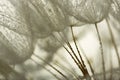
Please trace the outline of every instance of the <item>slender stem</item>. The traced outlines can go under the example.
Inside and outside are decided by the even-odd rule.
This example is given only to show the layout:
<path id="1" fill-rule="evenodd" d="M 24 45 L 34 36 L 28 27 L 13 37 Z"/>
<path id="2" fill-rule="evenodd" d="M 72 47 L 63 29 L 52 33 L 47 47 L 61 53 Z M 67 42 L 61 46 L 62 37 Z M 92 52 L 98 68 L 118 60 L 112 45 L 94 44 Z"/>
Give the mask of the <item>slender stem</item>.
<path id="1" fill-rule="evenodd" d="M 105 68 L 104 55 L 103 46 L 102 42 L 98 28 L 97 23 L 95 23 L 95 26 L 97 33 L 100 45 L 101 54 L 102 58 L 102 62 L 103 74 L 103 79 L 106 80 Z"/>
<path id="2" fill-rule="evenodd" d="M 60 71 L 52 65 L 47 62 L 37 55 L 35 53 L 34 56 L 46 63 L 52 68 L 55 70 L 67 80 L 69 80 L 66 75 L 65 75 Z"/>
<path id="3" fill-rule="evenodd" d="M 83 65 L 83 67 L 86 67 L 86 65 L 85 65 L 81 55 L 79 50 L 75 39 L 73 29 L 71 25 L 71 30 L 74 43 L 76 47 L 78 53 Z"/>
<path id="4" fill-rule="evenodd" d="M 91 71 L 94 76 L 95 74 L 91 64 L 86 55 L 83 49 L 80 45 L 79 43 L 79 45 L 80 49 L 86 59 Z M 95 76 L 94 78 L 93 76 L 94 80 L 96 80 Z"/>
<path id="5" fill-rule="evenodd" d="M 80 59 L 78 57 L 73 49 L 69 41 L 67 39 L 65 39 L 64 35 L 61 34 L 60 32 L 58 32 L 59 36 L 64 40 L 68 47 L 69 47 L 70 50 L 72 51 L 72 53 L 56 38 L 54 34 L 53 36 L 58 40 L 66 50 L 74 61 L 78 67 L 81 70 L 84 76 L 87 80 L 90 79 L 90 76 L 84 63 L 83 60 L 80 61 L 80 59 L 82 59 L 81 55 L 80 55 L 80 52 L 77 45 L 77 44 L 74 37 L 74 35 L 72 30 L 72 35 L 74 39 L 74 42 L 77 49 L 77 50 L 80 56 Z M 82 62 L 81 62 L 82 61 Z M 83 64 L 84 64 L 84 65 Z"/>
<path id="6" fill-rule="evenodd" d="M 119 69 L 120 67 L 120 59 L 118 50 L 115 40 L 112 30 L 110 26 L 110 24 L 107 18 L 106 20 L 108 27 L 111 38 L 113 45 L 115 49 L 116 54 L 118 59 Z"/>
<path id="7" fill-rule="evenodd" d="M 86 67 L 86 65 L 85 65 L 81 55 L 79 50 L 75 39 L 73 29 L 71 25 L 71 30 L 74 43 L 77 50 L 79 56 L 81 60 L 83 67 L 85 71 L 85 76 L 90 76 Z"/>
<path id="8" fill-rule="evenodd" d="M 84 68 L 84 67 L 77 56 L 70 43 L 66 38 L 66 42 L 68 46 L 77 60 L 80 65 Z M 61 33 L 60 36 L 62 37 Z"/>
<path id="9" fill-rule="evenodd" d="M 38 63 L 38 62 L 31 58 L 32 61 L 41 66 L 47 71 L 55 77 L 56 79 L 61 80 L 63 79 L 61 79 L 55 74 L 44 66 Z"/>
<path id="10" fill-rule="evenodd" d="M 56 37 L 53 35 L 54 38 L 57 39 L 58 42 L 59 42 L 68 53 L 74 61 L 80 70 L 80 72 L 81 70 L 84 75 L 84 71 L 83 68 L 77 61 L 69 50 L 63 45 L 61 41 L 58 40 L 57 37 Z"/>
<path id="11" fill-rule="evenodd" d="M 84 67 L 75 53 L 75 51 L 73 49 L 70 43 L 67 39 L 65 40 L 64 37 L 59 33 L 60 36 L 61 36 L 62 39 L 64 39 L 65 42 L 66 42 L 67 45 L 70 49 L 72 51 L 72 54 L 71 54 L 71 52 L 68 51 L 68 49 L 67 49 L 63 46 L 65 48 L 75 62 L 75 63 L 77 63 L 77 65 L 79 68 L 82 71 L 83 75 L 86 75 L 86 70 L 84 69 Z M 72 55 L 72 54 L 74 54 Z M 76 60 L 77 60 L 77 61 Z"/>
<path id="12" fill-rule="evenodd" d="M 70 68 L 72 72 L 73 72 L 76 77 L 77 75 L 77 74 L 74 68 L 75 67 L 72 67 L 72 64 L 64 57 L 66 56 L 62 56 L 58 54 L 58 55 L 61 59 L 61 60 L 69 65 L 70 67 L 71 65 L 71 68 Z M 66 62 L 66 61 L 67 61 L 68 62 Z"/>
<path id="13" fill-rule="evenodd" d="M 62 65 L 64 64 L 59 64 L 61 63 L 57 64 L 59 63 L 54 64 L 63 70 L 68 74 L 73 76 L 74 78 L 75 76 L 75 79 L 79 80 L 75 74 L 76 73 L 74 73 L 66 67 L 64 66 Z"/>

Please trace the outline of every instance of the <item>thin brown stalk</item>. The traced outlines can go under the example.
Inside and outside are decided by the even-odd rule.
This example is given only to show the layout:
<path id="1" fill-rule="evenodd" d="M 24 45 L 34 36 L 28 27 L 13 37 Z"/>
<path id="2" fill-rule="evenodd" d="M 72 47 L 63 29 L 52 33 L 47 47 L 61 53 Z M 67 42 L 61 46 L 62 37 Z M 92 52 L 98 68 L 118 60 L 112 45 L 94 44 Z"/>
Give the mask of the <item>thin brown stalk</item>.
<path id="1" fill-rule="evenodd" d="M 54 66 L 50 64 L 46 61 L 40 57 L 38 55 L 34 54 L 35 57 L 41 60 L 46 63 L 52 68 L 56 71 L 67 80 L 69 80 L 66 75 L 65 75 L 55 67 Z"/>
<path id="2" fill-rule="evenodd" d="M 84 76 L 88 74 L 86 74 L 87 72 L 84 68 L 84 67 L 77 56 L 71 45 L 67 39 L 66 38 L 66 42 L 68 46 L 72 52 L 76 60 L 77 60 L 83 71 Z M 63 39 L 65 37 L 62 37 L 62 36 L 59 32 L 59 34 Z"/>
<path id="3" fill-rule="evenodd" d="M 75 39 L 73 29 L 71 25 L 71 29 L 73 40 L 75 45 L 80 58 L 84 67 L 86 67 L 86 65 L 85 65 L 81 55 L 79 50 Z"/>
<path id="4" fill-rule="evenodd" d="M 38 62 L 31 58 L 31 60 L 42 67 L 51 74 L 57 79 L 59 80 L 63 80 L 61 79 L 55 74 L 44 66 L 38 63 Z"/>
<path id="5" fill-rule="evenodd" d="M 103 79 L 106 80 L 105 67 L 104 54 L 102 41 L 100 35 L 98 28 L 97 23 L 95 23 L 95 26 L 97 33 L 99 41 L 101 53 L 102 58 L 102 62 L 103 74 Z"/>
<path id="6" fill-rule="evenodd" d="M 68 74 L 72 75 L 74 77 L 78 80 L 79 80 L 75 74 L 76 73 L 74 73 L 66 67 L 59 63 L 58 65 L 58 63 L 54 64 L 63 70 Z"/>
<path id="7" fill-rule="evenodd" d="M 93 75 L 95 75 L 94 71 L 91 64 L 86 55 L 83 49 L 80 45 L 79 43 L 79 46 L 81 50 L 81 51 L 83 54 L 88 64 Z M 93 76 L 94 80 L 96 80 L 95 77 L 94 78 Z"/>
<path id="8" fill-rule="evenodd" d="M 63 44 L 53 35 L 55 39 L 56 38 L 57 40 L 58 41 L 59 41 L 59 42 L 68 53 L 74 61 L 80 70 L 80 72 L 81 70 L 84 75 L 84 71 L 81 65 L 79 65 L 79 64 L 72 54 L 71 53 Z"/>
<path id="9" fill-rule="evenodd" d="M 90 76 L 86 67 L 86 65 L 85 65 L 81 55 L 79 50 L 75 39 L 73 29 L 71 25 L 71 31 L 74 43 L 77 50 L 79 56 L 81 60 L 83 67 L 86 72 L 86 75 L 89 76 Z"/>
<path id="10" fill-rule="evenodd" d="M 65 57 L 66 56 L 61 56 L 58 54 L 57 54 L 61 59 L 62 61 L 66 63 L 70 66 L 71 66 L 71 70 L 75 75 L 76 73 L 76 72 L 72 65 Z M 68 62 L 65 62 L 66 61 Z"/>

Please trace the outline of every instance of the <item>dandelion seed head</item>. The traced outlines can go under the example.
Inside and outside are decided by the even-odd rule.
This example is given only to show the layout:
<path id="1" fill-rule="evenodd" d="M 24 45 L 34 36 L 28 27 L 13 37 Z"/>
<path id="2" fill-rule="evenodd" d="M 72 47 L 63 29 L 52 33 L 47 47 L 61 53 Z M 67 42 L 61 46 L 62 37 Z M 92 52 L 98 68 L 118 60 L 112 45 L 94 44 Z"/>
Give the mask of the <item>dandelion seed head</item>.
<path id="1" fill-rule="evenodd" d="M 63 0 L 59 1 L 53 1 L 56 3 L 60 5 L 63 10 L 64 8 L 68 15 L 69 15 L 73 16 L 77 19 L 82 22 L 89 23 L 95 23 L 99 22 L 105 18 L 106 17 L 107 17 L 111 3 L 111 0 Z"/>
<path id="2" fill-rule="evenodd" d="M 28 79 L 41 80 L 80 80 L 109 80 L 111 78 L 116 79 L 120 77 L 115 73 L 117 68 L 120 63 L 119 58 L 119 44 L 115 44 L 120 40 L 118 38 L 119 34 L 113 25 L 110 31 L 111 24 L 110 26 L 109 22 L 116 23 L 117 20 L 119 23 L 119 18 L 115 17 L 119 15 L 119 0 L 0 0 L 0 73 L 8 74 L 3 65 L 5 63 L 6 63 L 10 63 L 6 64 L 8 71 L 10 70 L 15 74 L 17 74 L 16 70 L 17 71 L 22 74 Z M 18 77 L 22 77 L 20 75 L 13 75 L 10 73 L 11 77 L 6 77 L 11 80 L 18 80 Z M 111 16 L 116 20 L 111 22 L 109 16 Z M 16 64 L 15 68 L 10 68 L 10 67 L 9 64 L 13 65 Z M 2 65 L 1 62 L 2 60 L 4 63 Z M 93 31 L 95 27 L 96 31 Z M 99 22 L 104 22 L 105 24 Z M 97 36 L 95 35 L 97 31 Z M 77 26 L 79 27 L 72 27 Z M 15 70 L 10 69 L 15 69 Z"/>
<path id="3" fill-rule="evenodd" d="M 1 16 L 0 21 L 0 36 L 1 50 L 0 54 L 1 56 L 2 54 L 1 59 L 4 61 L 10 64 L 15 64 L 23 62 L 27 59 L 30 58 L 30 57 L 33 53 L 33 45 L 32 40 L 33 42 L 31 35 L 31 33 L 27 25 L 25 24 L 24 19 L 19 16 L 16 15 L 18 15 L 15 10 L 15 9 L 12 5 L 11 6 L 9 2 L 5 1 L 5 2 L 3 1 L 0 5 L 2 5 L 0 11 L 1 13 L 0 18 Z"/>
<path id="4" fill-rule="evenodd" d="M 64 28 L 68 26 L 68 23 L 69 21 L 67 17 L 68 17 L 58 6 L 52 3 L 50 2 L 52 1 L 44 0 L 28 0 L 26 1 L 16 1 L 16 3 L 19 3 L 22 7 L 17 6 L 19 7 L 16 6 L 18 5 L 14 5 L 23 16 L 21 17 L 24 17 L 27 22 L 27 25 L 31 27 L 32 30 L 34 35 L 39 37 L 42 38 L 48 36 L 54 31 L 60 31 L 64 29 Z M 11 3 L 13 3 L 12 0 Z"/>

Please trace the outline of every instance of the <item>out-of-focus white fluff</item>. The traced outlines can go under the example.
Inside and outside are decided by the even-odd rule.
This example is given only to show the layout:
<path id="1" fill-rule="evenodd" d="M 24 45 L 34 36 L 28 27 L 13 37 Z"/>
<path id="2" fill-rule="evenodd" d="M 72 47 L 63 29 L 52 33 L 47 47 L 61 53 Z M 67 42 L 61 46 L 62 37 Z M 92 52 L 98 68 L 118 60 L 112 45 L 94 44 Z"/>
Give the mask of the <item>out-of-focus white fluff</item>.
<path id="1" fill-rule="evenodd" d="M 54 3 L 60 5 L 63 10 L 64 8 L 67 13 L 68 14 L 73 16 L 80 21 L 87 23 L 95 23 L 99 22 L 105 18 L 106 17 L 107 17 L 111 3 L 111 0 L 52 0 Z"/>
<path id="2" fill-rule="evenodd" d="M 1 12 L 0 19 L 0 59 L 1 59 L 6 62 L 10 64 L 15 64 L 20 63 L 24 61 L 29 58 L 30 58 L 31 54 L 32 56 L 33 50 L 33 39 L 31 35 L 32 35 L 30 29 L 29 31 L 29 27 L 25 24 L 24 19 L 21 18 L 15 11 L 15 10 L 11 4 L 5 0 L 6 1 L 1 2 L 0 0 L 0 14 Z"/>
<path id="3" fill-rule="evenodd" d="M 28 24 L 31 28 L 33 32 L 34 35 L 41 38 L 41 37 L 45 37 L 51 34 L 51 32 L 55 31 L 59 31 L 65 29 L 63 28 L 68 27 L 69 19 L 67 17 L 69 16 L 65 15 L 65 13 L 56 5 L 55 5 L 48 0 L 25 0 L 27 1 L 21 0 L 10 0 L 10 1 L 23 16 L 26 20 Z"/>

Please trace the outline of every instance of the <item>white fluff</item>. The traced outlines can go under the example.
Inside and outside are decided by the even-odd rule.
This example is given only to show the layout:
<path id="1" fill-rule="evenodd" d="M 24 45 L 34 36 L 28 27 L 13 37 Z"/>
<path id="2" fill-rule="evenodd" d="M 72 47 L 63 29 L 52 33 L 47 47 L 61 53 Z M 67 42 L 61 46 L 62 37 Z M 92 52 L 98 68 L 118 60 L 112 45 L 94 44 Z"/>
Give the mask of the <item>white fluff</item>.
<path id="1" fill-rule="evenodd" d="M 0 59 L 1 59 L 6 62 L 11 64 L 15 64 L 23 62 L 31 56 L 33 52 L 33 42 L 32 44 L 33 39 L 31 35 L 32 35 L 30 30 L 28 26 L 25 24 L 24 19 L 23 19 L 16 13 L 14 7 L 13 9 L 13 5 L 12 7 L 9 2 L 5 1 L 5 2 L 3 1 L 0 5 L 4 5 L 0 7 L 0 13 L 1 11 L 0 20 L 0 56 L 1 54 Z"/>
<path id="2" fill-rule="evenodd" d="M 60 6 L 61 6 L 62 9 L 66 9 L 65 10 L 67 13 L 68 14 L 73 16 L 80 21 L 88 23 L 95 23 L 99 22 L 105 18 L 108 14 L 111 3 L 111 0 L 52 0 L 56 5 L 56 3 Z"/>

